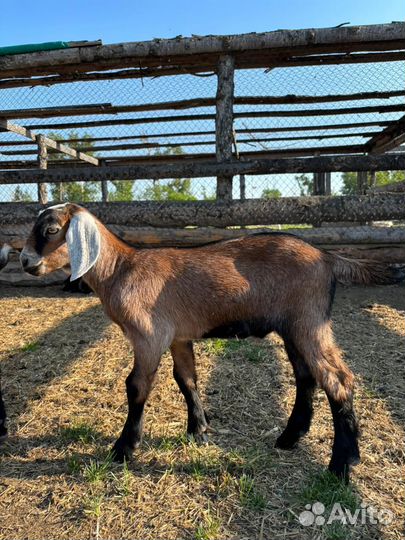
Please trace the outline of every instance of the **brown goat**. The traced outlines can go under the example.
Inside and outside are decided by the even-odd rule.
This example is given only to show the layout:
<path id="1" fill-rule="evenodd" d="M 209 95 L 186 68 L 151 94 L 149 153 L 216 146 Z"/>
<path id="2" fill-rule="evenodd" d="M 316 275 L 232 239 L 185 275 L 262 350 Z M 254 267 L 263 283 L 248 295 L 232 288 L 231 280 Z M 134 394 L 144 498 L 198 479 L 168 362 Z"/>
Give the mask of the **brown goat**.
<path id="1" fill-rule="evenodd" d="M 174 376 L 188 405 L 188 432 L 198 439 L 206 437 L 207 418 L 197 391 L 197 381 L 192 340 L 211 337 L 233 338 L 262 337 L 275 330 L 283 339 L 296 377 L 296 401 L 286 428 L 277 441 L 278 448 L 292 448 L 311 425 L 313 392 L 317 384 L 326 392 L 332 410 L 335 433 L 330 469 L 339 476 L 348 479 L 349 465 L 359 462 L 358 431 L 352 403 L 354 377 L 342 359 L 342 353 L 333 340 L 330 317 L 336 279 L 360 283 L 393 282 L 403 278 L 384 266 L 343 258 L 320 250 L 291 235 L 276 233 L 252 236 L 190 249 L 169 249 L 135 250 L 116 238 L 105 226 L 86 210 L 74 204 L 53 206 L 40 213 L 21 255 L 21 262 L 25 270 L 37 276 L 70 264 L 73 279 L 82 277 L 98 295 L 108 316 L 119 325 L 133 346 L 135 355 L 134 367 L 126 381 L 129 413 L 123 431 L 113 448 L 114 459 L 121 461 L 128 458 L 141 439 L 143 412 L 162 353 L 170 346 L 174 362 Z"/>

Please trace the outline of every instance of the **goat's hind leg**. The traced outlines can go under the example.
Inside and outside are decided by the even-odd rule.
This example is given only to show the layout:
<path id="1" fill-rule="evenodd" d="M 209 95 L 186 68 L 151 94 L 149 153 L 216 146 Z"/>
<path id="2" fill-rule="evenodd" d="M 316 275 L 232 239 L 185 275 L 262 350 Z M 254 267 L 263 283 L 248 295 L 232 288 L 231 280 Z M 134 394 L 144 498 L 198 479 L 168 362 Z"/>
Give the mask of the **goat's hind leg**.
<path id="1" fill-rule="evenodd" d="M 312 374 L 320 387 L 324 390 L 328 398 L 333 417 L 334 431 L 334 439 L 329 470 L 339 477 L 347 482 L 349 478 L 350 466 L 357 464 L 360 460 L 358 444 L 358 428 L 353 405 L 354 376 L 342 358 L 342 352 L 335 344 L 329 323 L 327 321 L 324 325 L 320 325 L 314 332 L 306 336 L 298 345 Z"/>
<path id="2" fill-rule="evenodd" d="M 195 362 L 192 341 L 174 341 L 171 346 L 171 352 L 174 362 L 173 375 L 187 403 L 188 417 L 187 433 L 193 436 L 197 442 L 206 442 L 208 439 L 206 434 L 208 423 L 208 419 L 197 391 L 197 378 L 195 366 Z"/>
<path id="3" fill-rule="evenodd" d="M 278 438 L 275 446 L 282 449 L 290 449 L 296 446 L 299 439 L 308 432 L 310 427 L 313 413 L 313 397 L 316 386 L 316 382 L 304 360 L 290 339 L 284 338 L 285 347 L 290 361 L 293 367 L 296 383 L 296 394 L 295 403 L 287 424 L 286 428 Z"/>

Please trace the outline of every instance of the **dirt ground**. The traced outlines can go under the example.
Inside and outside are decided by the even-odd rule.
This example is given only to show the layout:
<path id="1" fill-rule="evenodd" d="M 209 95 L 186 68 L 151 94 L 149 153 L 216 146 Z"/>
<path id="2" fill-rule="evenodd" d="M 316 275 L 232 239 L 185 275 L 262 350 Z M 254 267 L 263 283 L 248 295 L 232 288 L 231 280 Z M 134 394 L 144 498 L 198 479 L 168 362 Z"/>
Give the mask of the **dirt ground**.
<path id="1" fill-rule="evenodd" d="M 146 413 L 144 442 L 127 467 L 111 464 L 107 452 L 122 427 L 126 414 L 124 381 L 132 363 L 132 353 L 120 330 L 106 319 L 96 298 L 64 293 L 58 288 L 0 288 L 0 354 L 3 391 L 9 414 L 9 441 L 0 448 L 0 539 L 185 539 L 208 540 L 217 538 L 260 539 L 401 539 L 404 533 L 405 303 L 405 286 L 371 288 L 339 288 L 333 314 L 336 337 L 358 379 L 355 404 L 361 427 L 362 463 L 353 470 L 351 485 L 347 489 L 323 473 L 330 456 L 333 431 L 331 417 L 324 394 L 318 391 L 313 428 L 295 450 L 284 452 L 274 448 L 275 439 L 285 424 L 294 399 L 292 371 L 279 338 L 274 335 L 263 341 L 227 342 L 216 340 L 196 344 L 201 394 L 211 417 L 212 430 L 208 446 L 198 446 L 185 440 L 186 406 L 172 378 L 170 357 L 165 355 Z M 357 524 L 321 523 L 303 526 L 297 517 L 316 501 L 325 505 L 325 517 L 336 502 L 352 512 L 371 506 L 386 513 L 388 523 L 357 519 Z"/>

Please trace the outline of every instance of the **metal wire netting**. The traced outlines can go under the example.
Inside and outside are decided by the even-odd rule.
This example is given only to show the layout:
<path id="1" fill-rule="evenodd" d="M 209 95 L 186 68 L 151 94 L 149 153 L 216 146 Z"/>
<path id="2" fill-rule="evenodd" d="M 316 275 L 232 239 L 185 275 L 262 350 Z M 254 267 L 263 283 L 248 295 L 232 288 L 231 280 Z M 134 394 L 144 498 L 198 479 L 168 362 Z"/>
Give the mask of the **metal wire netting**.
<path id="1" fill-rule="evenodd" d="M 35 131 L 65 142 L 96 157 L 111 161 L 165 155 L 215 155 L 215 105 L 182 109 L 149 110 L 141 112 L 126 111 L 109 114 L 62 115 L 57 112 L 64 107 L 88 105 L 128 106 L 203 98 L 215 98 L 217 81 L 214 72 L 203 76 L 187 75 L 139 79 L 119 79 L 16 88 L 0 90 L 0 109 L 4 112 L 16 111 L 16 118 L 9 112 L 10 119 Z M 306 155 L 351 153 L 391 122 L 400 118 L 405 112 L 404 93 L 391 97 L 354 98 L 318 103 L 257 105 L 234 104 L 235 154 L 240 157 L 252 152 L 287 152 Z M 322 96 L 371 92 L 403 91 L 405 87 L 405 61 L 396 62 L 332 65 L 263 69 L 237 70 L 235 74 L 235 96 Z M 210 200 L 215 198 L 216 178 L 116 181 L 108 183 L 109 200 Z M 233 198 L 294 197 L 314 194 L 314 179 L 312 174 L 280 174 L 233 178 Z M 0 169 L 37 167 L 37 145 L 13 133 L 0 132 Z M 101 200 L 101 185 L 94 183 L 47 187 L 49 201 L 58 201 L 73 197 L 76 201 Z M 37 185 L 0 185 L 0 202 L 37 200 Z M 357 186 L 352 176 L 333 173 L 330 182 L 330 193 L 339 195 L 356 192 Z M 39 118 L 20 109 L 56 108 L 51 117 Z M 72 158 L 49 151 L 50 166 L 56 160 L 66 166 Z M 386 108 L 395 104 L 396 110 Z"/>

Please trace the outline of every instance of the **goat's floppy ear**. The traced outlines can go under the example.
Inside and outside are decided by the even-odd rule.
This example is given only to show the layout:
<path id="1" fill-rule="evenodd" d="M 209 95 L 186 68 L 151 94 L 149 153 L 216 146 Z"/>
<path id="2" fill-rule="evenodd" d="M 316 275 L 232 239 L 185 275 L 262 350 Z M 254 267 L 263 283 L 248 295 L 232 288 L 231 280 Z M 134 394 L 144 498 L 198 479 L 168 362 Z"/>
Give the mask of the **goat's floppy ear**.
<path id="1" fill-rule="evenodd" d="M 72 273 L 70 279 L 72 281 L 77 279 L 84 275 L 96 262 L 99 256 L 101 244 L 100 233 L 95 220 L 92 215 L 84 211 L 73 214 L 66 235 L 66 240 L 69 254 L 71 269 Z"/>

